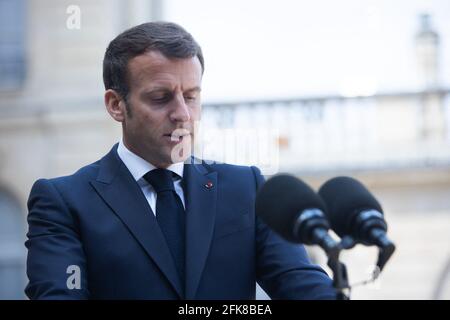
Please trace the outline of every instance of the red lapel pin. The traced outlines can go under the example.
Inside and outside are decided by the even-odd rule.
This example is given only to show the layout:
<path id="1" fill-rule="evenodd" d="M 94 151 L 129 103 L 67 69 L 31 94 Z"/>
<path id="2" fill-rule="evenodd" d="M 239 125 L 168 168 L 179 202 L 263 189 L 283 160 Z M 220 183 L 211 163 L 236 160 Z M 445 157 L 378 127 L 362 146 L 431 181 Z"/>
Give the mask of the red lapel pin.
<path id="1" fill-rule="evenodd" d="M 204 185 L 207 189 L 211 189 L 213 187 L 213 183 L 210 181 L 209 181 Z"/>

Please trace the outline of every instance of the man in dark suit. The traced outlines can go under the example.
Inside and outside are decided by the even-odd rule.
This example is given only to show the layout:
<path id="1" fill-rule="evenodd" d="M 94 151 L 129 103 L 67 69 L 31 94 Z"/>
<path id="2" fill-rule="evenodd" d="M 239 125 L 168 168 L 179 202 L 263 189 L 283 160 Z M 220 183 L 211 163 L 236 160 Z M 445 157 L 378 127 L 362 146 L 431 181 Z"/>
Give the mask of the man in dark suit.
<path id="1" fill-rule="evenodd" d="M 124 32 L 110 43 L 105 54 L 103 69 L 105 88 L 105 105 L 111 117 L 122 124 L 123 132 L 122 140 L 103 158 L 69 176 L 50 179 L 40 179 L 33 185 L 28 202 L 29 214 L 27 273 L 30 280 L 24 292 L 32 299 L 254 299 L 256 280 L 270 297 L 278 299 L 334 299 L 335 295 L 330 279 L 322 269 L 310 263 L 303 247 L 285 242 L 255 216 L 254 203 L 257 189 L 264 181 L 258 168 L 208 163 L 194 159 L 189 152 L 194 140 L 194 123 L 200 119 L 200 93 L 204 62 L 201 49 L 189 33 L 174 23 L 144 23 Z"/>

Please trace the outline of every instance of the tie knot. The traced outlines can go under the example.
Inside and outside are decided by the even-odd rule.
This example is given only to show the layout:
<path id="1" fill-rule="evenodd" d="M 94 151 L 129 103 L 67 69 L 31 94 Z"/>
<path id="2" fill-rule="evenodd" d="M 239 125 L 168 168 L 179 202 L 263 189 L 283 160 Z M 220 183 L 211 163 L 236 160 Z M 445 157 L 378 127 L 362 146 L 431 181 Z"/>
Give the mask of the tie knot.
<path id="1" fill-rule="evenodd" d="M 158 168 L 153 170 L 149 172 L 144 175 L 144 179 L 150 184 L 152 185 L 156 192 L 157 193 L 159 193 L 165 191 L 174 191 L 173 176 L 173 175 L 172 171 L 166 169 L 162 169 Z"/>

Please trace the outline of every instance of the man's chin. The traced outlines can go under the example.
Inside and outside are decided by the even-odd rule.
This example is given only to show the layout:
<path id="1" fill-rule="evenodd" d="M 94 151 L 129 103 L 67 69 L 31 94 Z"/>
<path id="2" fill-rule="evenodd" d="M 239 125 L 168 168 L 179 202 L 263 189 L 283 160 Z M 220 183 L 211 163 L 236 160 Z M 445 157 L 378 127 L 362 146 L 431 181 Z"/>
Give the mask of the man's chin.
<path id="1" fill-rule="evenodd" d="M 191 140 L 190 137 L 174 145 L 170 150 L 170 154 L 169 158 L 171 163 L 176 163 L 183 162 L 191 156 L 192 152 Z"/>

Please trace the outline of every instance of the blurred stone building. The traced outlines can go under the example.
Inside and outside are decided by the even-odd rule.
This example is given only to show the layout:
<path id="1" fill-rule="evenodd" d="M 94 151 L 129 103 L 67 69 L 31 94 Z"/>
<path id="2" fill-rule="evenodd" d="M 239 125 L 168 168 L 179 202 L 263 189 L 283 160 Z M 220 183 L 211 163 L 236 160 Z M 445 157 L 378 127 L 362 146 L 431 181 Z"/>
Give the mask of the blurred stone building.
<path id="1" fill-rule="evenodd" d="M 392 238 L 398 243 L 398 251 L 388 266 L 378 289 L 355 289 L 355 298 L 431 298 L 441 269 L 449 255 L 450 231 L 450 91 L 439 86 L 439 37 L 428 17 L 424 15 L 416 40 L 418 71 L 423 74 L 424 83 L 421 91 L 380 93 L 372 96 L 357 97 L 325 96 L 269 101 L 255 101 L 204 105 L 204 120 L 220 129 L 276 126 L 279 130 L 280 170 L 295 173 L 316 187 L 332 176 L 346 174 L 357 177 L 367 184 L 384 205 Z M 70 174 L 80 167 L 96 160 L 106 153 L 120 137 L 120 126 L 111 119 L 103 107 L 102 61 L 105 48 L 112 38 L 127 27 L 141 22 L 161 19 L 163 1 L 137 0 L 71 0 L 0 0 L 0 298 L 24 298 L 23 289 L 26 283 L 25 266 L 26 201 L 33 182 L 42 177 L 47 178 Z M 351 276 L 364 278 L 366 269 L 375 259 L 373 252 L 365 248 L 357 248 L 348 254 Z M 312 254 L 323 263 L 321 253 L 313 250 Z"/>
<path id="2" fill-rule="evenodd" d="M 71 173 L 78 167 L 93 161 L 105 154 L 120 137 L 120 127 L 110 119 L 103 106 L 102 60 L 107 45 L 116 35 L 128 27 L 146 21 L 159 19 L 161 12 L 161 1 L 131 0 L 70 1 L 62 0 L 0 0 L 0 298 L 24 298 L 23 290 L 26 282 L 24 263 L 25 259 L 26 201 L 33 182 L 40 177 L 52 177 Z"/>

